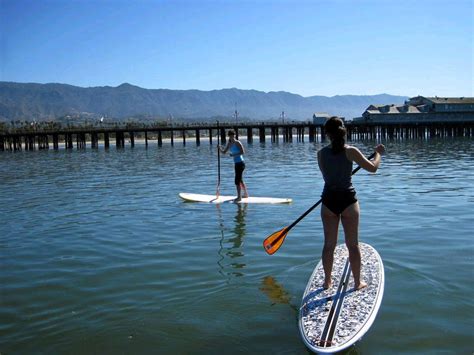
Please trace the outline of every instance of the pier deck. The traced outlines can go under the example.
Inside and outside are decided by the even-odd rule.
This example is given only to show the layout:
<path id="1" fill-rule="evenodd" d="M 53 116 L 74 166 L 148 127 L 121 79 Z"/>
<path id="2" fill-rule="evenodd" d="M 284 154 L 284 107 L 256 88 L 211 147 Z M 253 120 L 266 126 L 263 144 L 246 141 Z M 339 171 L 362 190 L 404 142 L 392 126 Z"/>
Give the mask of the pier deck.
<path id="1" fill-rule="evenodd" d="M 112 140 L 116 148 L 124 148 L 127 141 L 129 146 L 134 147 L 136 139 L 143 139 L 147 147 L 153 140 L 158 146 L 162 146 L 164 140 L 168 139 L 171 145 L 180 140 L 185 146 L 188 140 L 194 140 L 196 145 L 200 145 L 202 139 L 208 139 L 211 145 L 218 137 L 221 143 L 226 143 L 226 130 L 233 129 L 238 135 L 247 137 L 247 143 L 253 143 L 255 138 L 262 144 L 269 138 L 273 142 L 278 142 L 281 138 L 282 142 L 304 141 L 306 137 L 312 142 L 325 139 L 322 125 L 316 125 L 310 122 L 294 122 L 286 123 L 266 122 L 259 122 L 211 124 L 163 126 L 134 125 L 107 127 L 98 127 L 39 129 L 31 130 L 13 129 L 6 131 L 0 131 L 0 151 L 8 151 L 46 149 L 59 149 L 60 143 L 64 144 L 65 149 L 73 149 L 75 144 L 77 149 L 85 149 L 88 144 L 93 149 L 99 148 L 99 141 L 103 143 L 104 148 L 109 149 Z M 417 123 L 389 124 L 359 123 L 350 122 L 346 123 L 348 133 L 348 140 L 371 139 L 427 139 L 437 137 L 448 137 L 459 136 L 472 137 L 474 133 L 474 122 L 442 123 L 421 124 Z"/>

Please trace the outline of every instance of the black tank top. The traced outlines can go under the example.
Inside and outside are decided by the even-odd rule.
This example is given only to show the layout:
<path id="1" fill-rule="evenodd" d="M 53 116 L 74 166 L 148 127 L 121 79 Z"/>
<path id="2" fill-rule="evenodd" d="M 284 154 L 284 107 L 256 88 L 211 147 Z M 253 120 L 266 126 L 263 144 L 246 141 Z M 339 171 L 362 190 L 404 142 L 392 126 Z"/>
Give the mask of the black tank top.
<path id="1" fill-rule="evenodd" d="M 340 152 L 335 154 L 329 146 L 322 148 L 320 155 L 320 166 L 325 183 L 324 190 L 339 191 L 354 191 L 351 175 L 352 169 L 352 161 L 348 160 L 345 153 L 345 149 Z"/>

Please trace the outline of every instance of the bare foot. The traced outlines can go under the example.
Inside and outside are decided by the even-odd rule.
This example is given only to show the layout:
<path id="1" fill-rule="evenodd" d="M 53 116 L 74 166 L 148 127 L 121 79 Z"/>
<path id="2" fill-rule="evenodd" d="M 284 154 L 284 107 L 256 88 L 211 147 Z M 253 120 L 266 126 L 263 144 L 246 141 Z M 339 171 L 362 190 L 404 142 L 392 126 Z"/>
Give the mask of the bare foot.
<path id="1" fill-rule="evenodd" d="M 241 198 L 239 197 L 235 199 L 232 201 L 235 203 L 237 203 L 241 201 Z"/>
<path id="2" fill-rule="evenodd" d="M 356 290 L 360 290 L 367 287 L 368 286 L 367 283 L 363 282 L 362 280 L 358 285 L 353 288 Z"/>
<path id="3" fill-rule="evenodd" d="M 332 281 L 328 281 L 330 282 L 324 282 L 323 287 L 323 288 L 327 290 L 327 289 L 331 288 L 332 284 Z"/>

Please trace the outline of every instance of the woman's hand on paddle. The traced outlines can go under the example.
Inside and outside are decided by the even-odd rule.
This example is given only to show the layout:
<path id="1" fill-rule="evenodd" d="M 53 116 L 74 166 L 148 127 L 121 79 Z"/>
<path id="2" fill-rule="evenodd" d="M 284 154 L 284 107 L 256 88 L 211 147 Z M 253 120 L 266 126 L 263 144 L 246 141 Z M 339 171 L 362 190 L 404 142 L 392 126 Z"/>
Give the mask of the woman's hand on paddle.
<path id="1" fill-rule="evenodd" d="M 227 153 L 227 152 L 229 148 L 229 144 L 228 144 L 224 147 L 223 147 L 220 145 L 217 146 L 218 150 L 222 153 L 224 154 Z"/>
<path id="2" fill-rule="evenodd" d="M 385 146 L 382 144 L 378 144 L 375 148 L 374 150 L 381 155 L 385 152 Z"/>
<path id="3" fill-rule="evenodd" d="M 381 159 L 382 154 L 385 152 L 385 146 L 382 144 L 378 144 L 374 149 L 373 159 L 371 161 L 373 165 L 374 169 L 366 169 L 365 167 L 363 168 L 371 172 L 375 173 L 378 169 L 380 165 L 382 157 Z"/>

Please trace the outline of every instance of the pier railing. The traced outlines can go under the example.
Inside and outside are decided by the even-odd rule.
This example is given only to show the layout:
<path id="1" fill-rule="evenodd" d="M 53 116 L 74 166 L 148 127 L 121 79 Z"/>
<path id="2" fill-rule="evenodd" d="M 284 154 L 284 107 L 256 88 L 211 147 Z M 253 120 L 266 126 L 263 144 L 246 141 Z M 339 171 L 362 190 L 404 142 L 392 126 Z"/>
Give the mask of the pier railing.
<path id="1" fill-rule="evenodd" d="M 202 139 L 208 139 L 211 145 L 218 140 L 222 143 L 226 143 L 226 132 L 230 129 L 235 130 L 238 137 L 246 137 L 248 143 L 253 143 L 255 138 L 262 143 L 268 139 L 272 142 L 291 142 L 295 141 L 302 142 L 307 138 L 311 142 L 325 140 L 323 127 L 309 122 L 292 121 L 294 122 L 249 122 L 210 124 L 203 123 L 185 124 L 158 124 L 154 125 L 140 124 L 108 125 L 92 125 L 81 127 L 62 127 L 58 125 L 46 126 L 6 127 L 0 128 L 0 151 L 34 150 L 39 149 L 59 149 L 60 145 L 67 149 L 73 149 L 75 144 L 77 149 L 85 149 L 87 145 L 95 149 L 99 148 L 99 142 L 106 149 L 113 145 L 118 148 L 123 148 L 127 144 L 134 148 L 136 140 L 141 139 L 146 146 L 154 142 L 161 147 L 165 141 L 173 145 L 180 140 L 185 146 L 188 140 L 193 139 L 196 145 L 200 145 Z M 474 133 L 474 123 L 395 123 L 387 124 L 360 122 L 348 122 L 346 126 L 348 131 L 348 140 L 373 139 L 427 139 L 437 137 L 452 137 L 457 136 L 472 137 Z"/>

